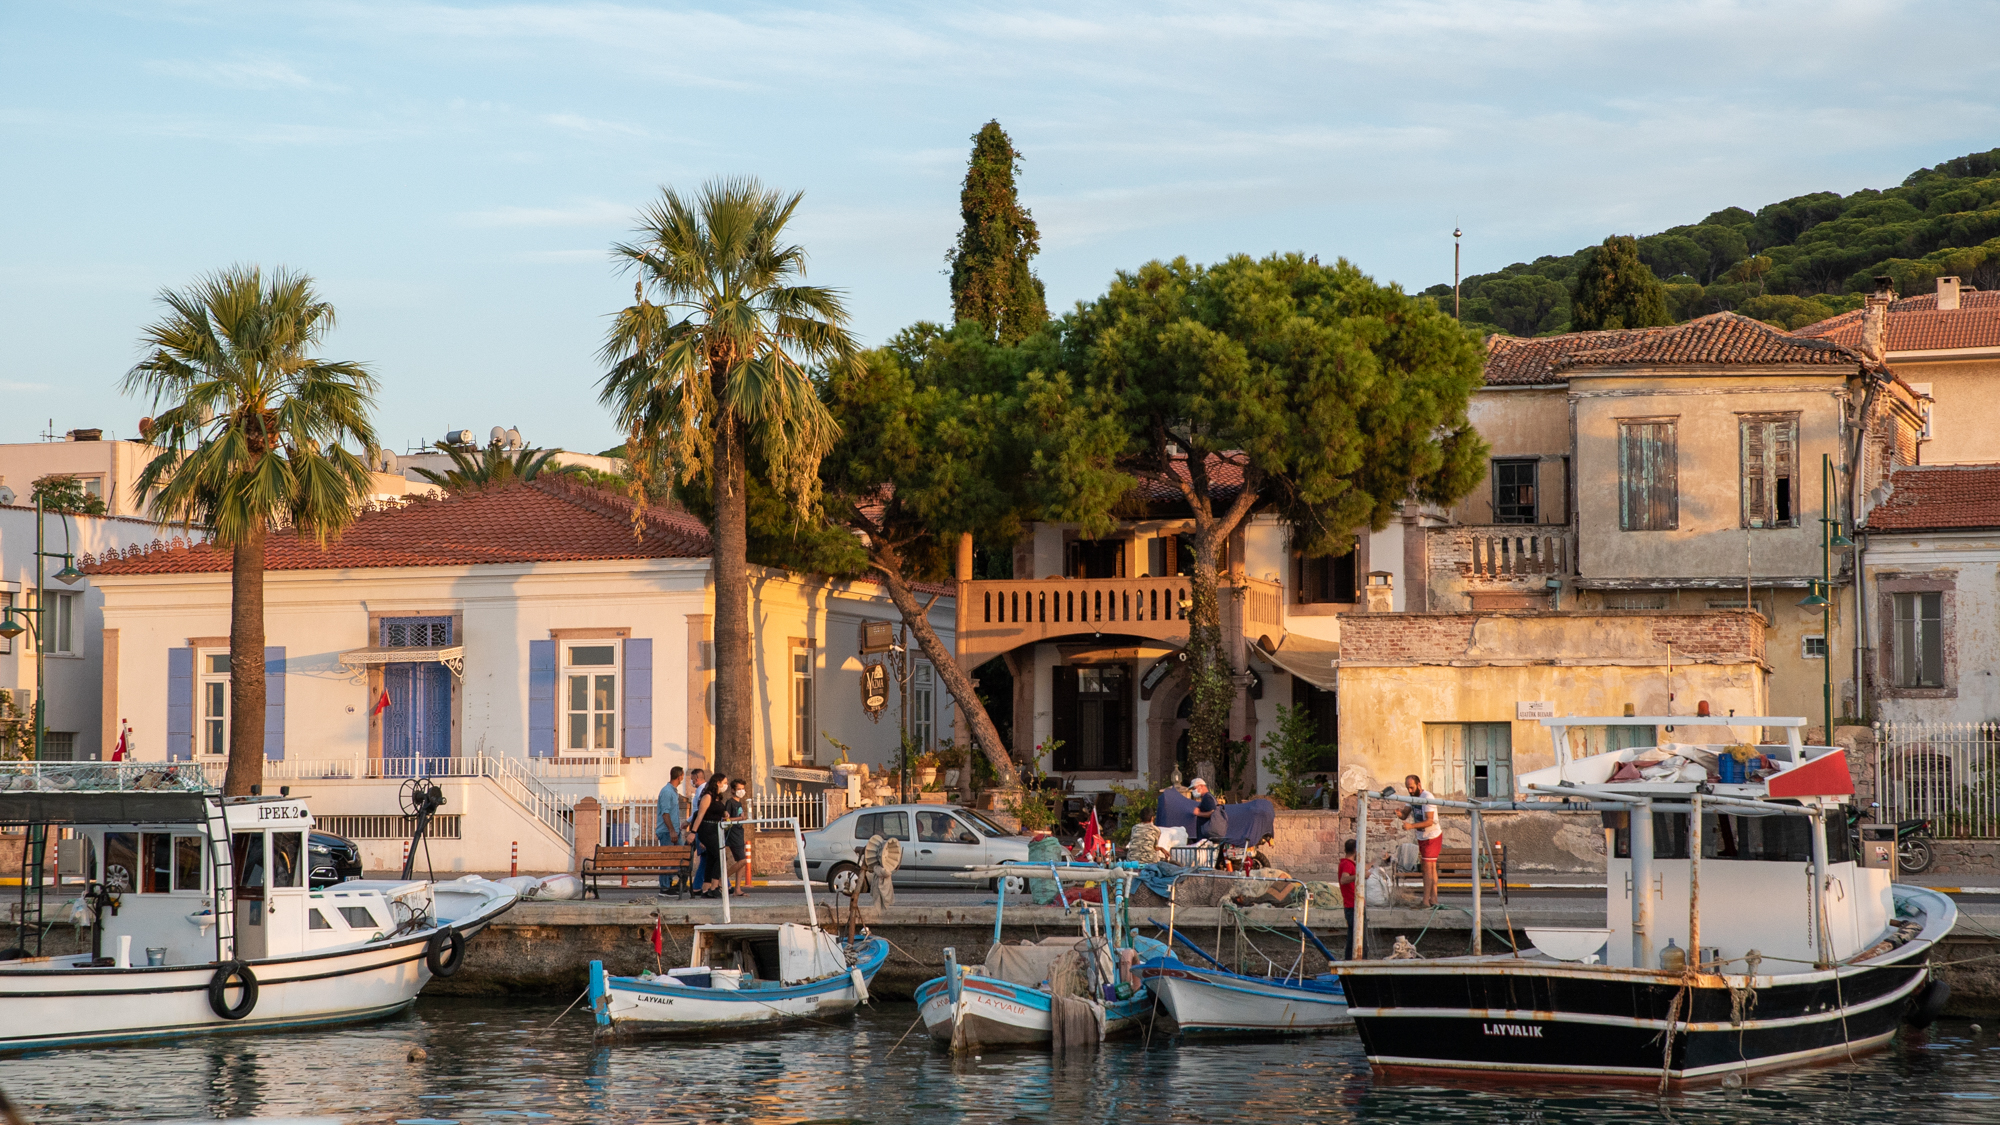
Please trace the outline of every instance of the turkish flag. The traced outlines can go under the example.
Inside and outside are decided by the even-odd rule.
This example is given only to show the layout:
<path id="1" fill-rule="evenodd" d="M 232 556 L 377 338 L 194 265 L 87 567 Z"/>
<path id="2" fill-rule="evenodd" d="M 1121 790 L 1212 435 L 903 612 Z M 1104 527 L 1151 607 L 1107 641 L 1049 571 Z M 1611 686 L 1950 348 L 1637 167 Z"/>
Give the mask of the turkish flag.
<path id="1" fill-rule="evenodd" d="M 378 716 L 390 706 L 390 698 L 386 690 L 383 690 L 371 711 L 371 717 Z"/>
<path id="2" fill-rule="evenodd" d="M 656 914 L 654 930 L 652 936 L 652 944 L 656 957 L 663 954 L 664 944 L 663 925 Z"/>

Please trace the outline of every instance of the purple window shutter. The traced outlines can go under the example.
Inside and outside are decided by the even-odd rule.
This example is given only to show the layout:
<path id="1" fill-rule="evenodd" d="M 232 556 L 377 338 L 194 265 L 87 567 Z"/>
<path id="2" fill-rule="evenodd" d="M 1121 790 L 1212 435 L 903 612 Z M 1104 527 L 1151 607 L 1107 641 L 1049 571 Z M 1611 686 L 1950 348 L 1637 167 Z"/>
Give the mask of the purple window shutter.
<path id="1" fill-rule="evenodd" d="M 187 646 L 168 649 L 168 689 L 165 754 L 166 760 L 192 760 L 194 740 L 194 650 Z"/>
<path id="2" fill-rule="evenodd" d="M 281 646 L 267 646 L 264 650 L 264 660 L 266 691 L 266 704 L 264 728 L 264 754 L 268 760 L 283 760 L 285 756 L 285 648 Z"/>
<path id="3" fill-rule="evenodd" d="M 534 640 L 530 642 L 529 695 L 528 721 L 529 725 L 528 753 L 532 757 L 554 757 L 556 753 L 556 724 L 557 648 L 555 640 Z"/>
<path id="4" fill-rule="evenodd" d="M 624 757 L 652 757 L 651 739 L 653 686 L 652 639 L 626 639 L 623 648 L 625 678 L 622 723 L 623 748 L 621 752 Z"/>

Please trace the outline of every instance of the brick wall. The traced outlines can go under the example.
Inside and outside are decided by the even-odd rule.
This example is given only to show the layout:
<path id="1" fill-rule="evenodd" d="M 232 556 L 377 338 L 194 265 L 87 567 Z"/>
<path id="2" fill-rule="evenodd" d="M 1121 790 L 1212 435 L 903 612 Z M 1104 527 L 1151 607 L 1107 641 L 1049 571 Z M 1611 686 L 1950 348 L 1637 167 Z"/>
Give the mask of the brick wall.
<path id="1" fill-rule="evenodd" d="M 1765 660 L 1765 632 L 1761 617 L 1739 609 L 1673 614 L 1646 611 L 1437 613 L 1355 614 L 1342 618 L 1342 664 L 1397 664 L 1460 661 L 1665 661 L 1664 645 L 1673 644 L 1676 663 L 1745 663 Z"/>

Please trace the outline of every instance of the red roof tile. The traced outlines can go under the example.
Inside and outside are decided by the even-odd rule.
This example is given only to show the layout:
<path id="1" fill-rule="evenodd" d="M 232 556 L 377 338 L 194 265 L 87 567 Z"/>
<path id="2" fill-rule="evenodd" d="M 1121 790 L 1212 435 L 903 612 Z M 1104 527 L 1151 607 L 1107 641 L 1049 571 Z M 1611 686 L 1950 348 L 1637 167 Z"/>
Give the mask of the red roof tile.
<path id="1" fill-rule="evenodd" d="M 1960 308 L 1939 312 L 1935 293 L 1897 300 L 1889 305 L 1887 349 L 1891 352 L 1925 351 L 2000 347 L 2000 292 L 1973 291 L 1960 293 Z M 1861 311 L 1856 310 L 1798 329 L 1795 336 L 1830 339 L 1851 348 L 1859 346 Z"/>
<path id="2" fill-rule="evenodd" d="M 1865 525 L 1870 532 L 1994 528 L 2000 528 L 2000 464 L 1950 466 L 1914 466 L 1897 469 L 1890 477 L 1891 491 L 1888 500 L 1868 513 Z"/>
<path id="3" fill-rule="evenodd" d="M 1598 367 L 1715 366 L 1814 366 L 1857 367 L 1863 362 L 1857 353 L 1835 342 L 1794 336 L 1763 322 L 1724 311 L 1670 327 L 1567 334 L 1526 340 L 1501 336 L 1489 337 L 1486 382 L 1491 385 L 1525 385 L 1564 382 L 1571 371 Z"/>
<path id="4" fill-rule="evenodd" d="M 1242 491 L 1244 476 L 1243 464 L 1212 453 L 1206 460 L 1211 499 L 1216 500 L 1231 499 Z M 1136 482 L 1126 495 L 1126 499 L 1147 503 L 1178 503 L 1186 500 L 1178 482 L 1158 473 L 1141 472 L 1136 475 Z M 1171 466 L 1174 476 L 1184 481 L 1189 477 L 1185 456 L 1174 459 Z"/>
<path id="5" fill-rule="evenodd" d="M 643 538 L 632 533 L 630 500 L 606 492 L 547 478 L 434 500 L 420 499 L 369 509 L 346 532 L 322 546 L 312 537 L 285 532 L 272 535 L 266 546 L 267 570 L 289 570 L 442 566 L 588 560 L 707 557 L 712 550 L 707 529 L 686 512 L 651 505 Z M 111 552 L 83 565 L 92 574 L 213 573 L 232 569 L 229 549 L 174 541 L 145 551 Z"/>

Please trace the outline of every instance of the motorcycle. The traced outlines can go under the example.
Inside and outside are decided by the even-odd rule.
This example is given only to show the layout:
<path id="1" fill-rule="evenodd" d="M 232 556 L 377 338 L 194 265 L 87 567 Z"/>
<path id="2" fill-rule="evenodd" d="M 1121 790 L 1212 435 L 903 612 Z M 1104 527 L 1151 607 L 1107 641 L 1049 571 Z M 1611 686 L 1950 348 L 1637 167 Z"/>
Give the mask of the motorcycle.
<path id="1" fill-rule="evenodd" d="M 1924 818 L 1912 818 L 1896 822 L 1896 831 L 1898 870 L 1904 874 L 1918 874 L 1930 869 L 1935 859 L 1931 820 Z M 1847 818 L 1850 837 L 1855 854 L 1860 854 L 1860 827 L 1864 819 L 1872 820 L 1881 806 L 1871 803 L 1867 812 L 1850 807 Z"/>

